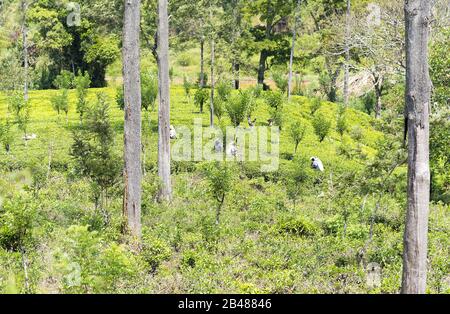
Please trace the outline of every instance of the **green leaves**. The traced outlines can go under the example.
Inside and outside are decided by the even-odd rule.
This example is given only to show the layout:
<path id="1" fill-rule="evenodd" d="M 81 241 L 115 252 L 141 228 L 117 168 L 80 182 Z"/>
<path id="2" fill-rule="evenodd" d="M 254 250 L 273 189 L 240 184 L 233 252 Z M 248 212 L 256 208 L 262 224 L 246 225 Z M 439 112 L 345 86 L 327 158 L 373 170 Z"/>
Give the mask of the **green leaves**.
<path id="1" fill-rule="evenodd" d="M 325 118 L 322 114 L 319 114 L 314 117 L 312 123 L 315 133 L 318 137 L 320 142 L 324 142 L 323 141 L 328 134 L 329 134 L 331 126 L 331 121 Z"/>

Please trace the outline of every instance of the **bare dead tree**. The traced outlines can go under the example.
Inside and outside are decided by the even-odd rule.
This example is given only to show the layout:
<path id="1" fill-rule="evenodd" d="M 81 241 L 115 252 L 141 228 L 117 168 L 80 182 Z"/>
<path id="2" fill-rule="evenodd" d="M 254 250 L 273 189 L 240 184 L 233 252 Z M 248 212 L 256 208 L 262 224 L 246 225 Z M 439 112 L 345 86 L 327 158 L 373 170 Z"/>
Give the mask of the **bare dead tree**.
<path id="1" fill-rule="evenodd" d="M 406 89 L 405 94 L 408 137 L 408 179 L 406 225 L 404 235 L 403 271 L 401 292 L 405 294 L 422 294 L 426 292 L 427 265 L 427 245 L 430 190 L 429 145 L 429 117 L 431 90 L 431 82 L 429 74 L 428 54 L 429 29 L 431 18 L 431 9 L 429 0 L 405 0 L 406 52 Z"/>
<path id="2" fill-rule="evenodd" d="M 142 175 L 141 162 L 141 95 L 140 72 L 140 41 L 139 37 L 140 33 L 140 0 L 125 0 L 124 7 L 123 42 L 123 70 L 124 92 L 124 110 L 125 114 L 124 131 L 124 186 L 123 213 L 126 218 L 127 225 L 124 231 L 130 233 L 140 240 L 141 234 L 141 179 Z"/>
<path id="3" fill-rule="evenodd" d="M 295 43 L 297 35 L 297 29 L 300 21 L 300 10 L 302 1 L 301 0 L 297 0 L 297 7 L 295 13 L 295 19 L 292 37 L 292 43 L 290 57 L 289 67 L 288 88 L 288 99 L 289 101 L 291 97 L 292 87 L 293 67 L 293 62 L 295 50 Z"/>
<path id="4" fill-rule="evenodd" d="M 161 182 L 158 197 L 158 201 L 170 201 L 172 197 L 170 158 L 170 95 L 169 90 L 170 86 L 169 73 L 169 34 L 168 11 L 168 0 L 158 0 L 158 72 L 159 78 L 158 82 L 159 86 L 158 130 L 158 174 Z"/>

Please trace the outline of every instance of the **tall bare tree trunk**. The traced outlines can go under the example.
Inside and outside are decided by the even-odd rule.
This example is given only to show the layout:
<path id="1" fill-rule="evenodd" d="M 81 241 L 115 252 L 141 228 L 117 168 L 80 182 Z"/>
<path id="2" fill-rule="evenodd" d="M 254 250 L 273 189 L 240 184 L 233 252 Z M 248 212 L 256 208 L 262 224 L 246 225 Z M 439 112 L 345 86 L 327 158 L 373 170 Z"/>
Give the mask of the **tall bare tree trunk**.
<path id="1" fill-rule="evenodd" d="M 297 0 L 297 6 L 295 14 L 295 19 L 292 37 L 292 43 L 290 57 L 289 67 L 288 88 L 288 101 L 290 100 L 291 96 L 292 88 L 293 68 L 293 62 L 295 50 L 295 44 L 297 33 L 297 29 L 299 22 L 300 14 L 301 0 Z"/>
<path id="2" fill-rule="evenodd" d="M 140 34 L 140 0 L 125 0 L 123 34 L 123 70 L 125 114 L 124 131 L 124 189 L 123 212 L 127 220 L 127 227 L 125 230 L 140 240 L 141 234 L 141 178 L 142 174 L 141 165 L 141 102 L 139 34 Z"/>
<path id="3" fill-rule="evenodd" d="M 234 7 L 233 11 L 235 23 L 236 28 L 235 28 L 233 36 L 233 44 L 232 42 L 233 50 L 233 54 L 232 69 L 234 76 L 234 88 L 239 91 L 240 85 L 240 59 L 239 52 L 240 54 L 239 48 L 236 43 L 241 36 L 241 19 L 240 6 L 240 2 L 241 1 L 237 0 Z"/>
<path id="4" fill-rule="evenodd" d="M 211 67 L 210 72 L 211 76 L 210 107 L 210 127 L 214 127 L 214 95 L 215 81 L 214 77 L 215 57 L 215 43 L 214 34 L 211 34 Z M 210 19 L 212 23 L 213 17 L 213 12 L 211 6 L 210 9 Z"/>
<path id="5" fill-rule="evenodd" d="M 263 49 L 260 54 L 259 64 L 258 69 L 258 78 L 257 82 L 265 88 L 263 89 L 267 89 L 267 88 L 264 82 L 265 79 L 266 63 L 268 56 L 267 50 Z"/>
<path id="6" fill-rule="evenodd" d="M 204 88 L 205 86 L 204 69 L 204 38 L 202 37 L 200 44 L 200 82 L 200 88 Z"/>
<path id="7" fill-rule="evenodd" d="M 344 80 L 344 101 L 345 105 L 348 105 L 349 99 L 349 82 L 350 50 L 349 46 L 350 36 L 350 23 L 351 5 L 351 1 L 347 0 L 346 16 L 345 25 L 345 59 Z"/>
<path id="8" fill-rule="evenodd" d="M 211 86 L 210 105 L 210 127 L 214 127 L 214 98 L 215 80 L 214 76 L 215 56 L 215 41 L 213 37 L 211 40 Z"/>
<path id="9" fill-rule="evenodd" d="M 24 72 L 24 100 L 27 101 L 29 97 L 28 92 L 28 70 L 29 66 L 28 57 L 28 50 L 27 33 L 28 33 L 26 21 L 27 16 L 28 4 L 27 0 L 22 0 L 21 5 L 22 12 L 23 16 L 22 25 L 22 30 L 23 50 Z"/>
<path id="10" fill-rule="evenodd" d="M 237 91 L 238 90 L 240 89 L 240 65 L 238 61 L 234 61 L 233 70 L 234 68 L 234 87 Z"/>
<path id="11" fill-rule="evenodd" d="M 406 219 L 404 238 L 403 271 L 401 292 L 407 294 L 422 294 L 426 292 L 427 255 L 427 243 L 430 182 L 429 157 L 429 115 L 431 84 L 429 73 L 428 58 L 429 25 L 431 18 L 430 0 L 405 0 L 406 42 L 406 86 L 405 97 L 407 114 L 408 136 L 408 195 Z"/>
<path id="12" fill-rule="evenodd" d="M 169 44 L 168 1 L 166 0 L 158 0 L 158 70 L 159 78 L 159 104 L 158 127 L 159 134 L 158 141 L 158 172 L 161 183 L 158 197 L 159 201 L 170 201 L 172 197 L 170 158 L 170 101 L 169 62 Z"/>

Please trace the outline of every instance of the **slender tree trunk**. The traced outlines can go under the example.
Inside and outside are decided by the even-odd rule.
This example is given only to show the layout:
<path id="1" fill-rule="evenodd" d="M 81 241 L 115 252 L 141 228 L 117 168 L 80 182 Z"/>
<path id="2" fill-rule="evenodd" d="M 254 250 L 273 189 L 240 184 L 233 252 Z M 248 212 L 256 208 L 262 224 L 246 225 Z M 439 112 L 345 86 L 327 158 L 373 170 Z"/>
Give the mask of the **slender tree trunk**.
<path id="1" fill-rule="evenodd" d="M 124 189 L 123 212 L 127 222 L 126 232 L 129 232 L 139 240 L 141 236 L 141 179 L 142 175 L 141 162 L 141 101 L 139 36 L 140 34 L 140 0 L 125 0 L 123 34 L 123 70 L 125 114 L 124 131 Z"/>
<path id="2" fill-rule="evenodd" d="M 240 56 L 239 58 L 240 50 L 238 44 L 237 46 L 237 41 L 241 36 L 241 20 L 240 5 L 239 0 L 237 0 L 235 4 L 234 11 L 233 9 L 235 23 L 236 27 L 234 33 L 232 47 L 233 45 L 233 58 L 232 65 L 234 76 L 234 88 L 239 91 L 240 85 Z"/>
<path id="3" fill-rule="evenodd" d="M 200 88 L 204 88 L 205 86 L 204 69 L 204 38 L 202 37 L 200 44 L 200 82 Z"/>
<path id="4" fill-rule="evenodd" d="M 350 50 L 349 46 L 350 36 L 350 24 L 351 4 L 351 0 L 347 0 L 346 18 L 345 27 L 345 59 L 344 80 L 344 102 L 347 107 L 349 100 L 349 82 Z"/>
<path id="5" fill-rule="evenodd" d="M 258 81 L 257 79 L 258 84 L 264 85 L 263 86 L 265 90 L 266 88 L 264 83 L 266 67 L 266 63 L 268 55 L 266 50 L 262 50 L 260 54 L 260 57 L 258 71 Z"/>
<path id="6" fill-rule="evenodd" d="M 301 0 L 297 0 L 297 8 L 295 14 L 295 20 L 292 37 L 292 43 L 290 57 L 289 67 L 288 88 L 288 101 L 290 100 L 291 96 L 292 88 L 293 68 L 293 62 L 295 50 L 295 44 L 297 33 L 297 29 L 299 22 L 300 10 L 301 4 Z"/>
<path id="7" fill-rule="evenodd" d="M 381 101 L 382 93 L 382 88 L 377 84 L 375 87 L 375 94 L 376 100 L 375 111 L 375 115 L 376 119 L 380 119 L 381 118 L 382 104 L 382 99 Z"/>
<path id="8" fill-rule="evenodd" d="M 158 56 L 159 90 L 159 95 L 158 138 L 158 172 L 161 183 L 158 197 L 159 201 L 170 201 L 172 197 L 170 158 L 170 99 L 169 64 L 169 45 L 168 0 L 158 0 Z M 202 62 L 203 64 L 203 55 Z"/>
<path id="9" fill-rule="evenodd" d="M 406 86 L 405 97 L 407 114 L 408 136 L 408 195 L 406 219 L 404 238 L 403 271 L 401 292 L 407 294 L 422 294 L 426 292 L 427 257 L 427 242 L 430 188 L 429 151 L 429 112 L 431 88 L 431 83 L 429 73 L 428 56 L 429 25 L 431 18 L 430 0 L 405 0 L 406 42 Z"/>
<path id="10" fill-rule="evenodd" d="M 239 90 L 240 88 L 240 63 L 235 61 L 233 68 L 234 68 L 234 77 L 235 75 L 234 82 L 234 86 L 236 90 Z"/>
<path id="11" fill-rule="evenodd" d="M 22 0 L 21 7 L 23 15 L 22 26 L 22 30 L 23 50 L 24 72 L 24 101 L 28 101 L 29 96 L 28 95 L 28 70 L 29 66 L 28 57 L 28 49 L 27 34 L 28 32 L 26 22 L 28 6 L 28 2 L 26 0 Z"/>
<path id="12" fill-rule="evenodd" d="M 215 41 L 213 37 L 211 40 L 211 82 L 210 109 L 210 127 L 214 127 L 214 98 L 215 80 L 214 76 L 215 56 Z"/>

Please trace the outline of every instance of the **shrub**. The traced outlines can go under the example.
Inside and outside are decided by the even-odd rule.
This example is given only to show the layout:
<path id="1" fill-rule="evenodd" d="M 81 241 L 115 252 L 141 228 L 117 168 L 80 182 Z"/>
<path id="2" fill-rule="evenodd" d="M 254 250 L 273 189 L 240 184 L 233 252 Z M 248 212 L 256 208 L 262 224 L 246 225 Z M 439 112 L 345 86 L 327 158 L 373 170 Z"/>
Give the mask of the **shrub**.
<path id="1" fill-rule="evenodd" d="M 208 100 L 209 98 L 209 94 L 207 89 L 202 88 L 198 88 L 194 96 L 194 102 L 197 107 L 199 107 L 200 113 L 203 113 L 203 109 L 204 105 Z"/>
<path id="2" fill-rule="evenodd" d="M 331 121 L 327 120 L 323 115 L 316 115 L 313 120 L 312 123 L 315 133 L 318 137 L 320 142 L 322 142 L 329 133 L 330 131 L 331 125 Z"/>
<path id="3" fill-rule="evenodd" d="M 60 115 L 61 111 L 65 112 L 67 116 L 69 108 L 68 95 L 68 89 L 64 89 L 60 92 L 59 92 L 51 98 L 51 102 L 53 109 L 57 112 L 58 116 Z"/>
<path id="4" fill-rule="evenodd" d="M 216 216 L 216 224 L 219 224 L 220 219 L 221 209 L 225 200 L 226 195 L 231 189 L 232 185 L 233 173 L 231 168 L 227 163 L 215 162 L 207 165 L 204 172 L 209 186 L 209 192 L 217 203 Z"/>
<path id="5" fill-rule="evenodd" d="M 357 126 L 353 127 L 350 134 L 353 139 L 357 142 L 360 142 L 363 138 L 363 131 L 361 127 L 360 126 Z"/>
<path id="6" fill-rule="evenodd" d="M 66 70 L 63 70 L 55 79 L 53 83 L 58 89 L 70 89 L 73 87 L 74 79 L 75 77 L 73 73 Z"/>
<path id="7" fill-rule="evenodd" d="M 103 240 L 96 231 L 89 231 L 87 226 L 81 226 L 75 225 L 68 228 L 64 234 L 62 247 L 55 252 L 56 266 L 56 270 L 62 274 L 62 288 L 65 293 L 115 293 L 135 287 L 140 275 L 140 264 L 129 250 L 113 242 L 106 246 Z"/>
<path id="8" fill-rule="evenodd" d="M 190 98 L 191 83 L 189 81 L 186 75 L 184 75 L 183 80 L 183 86 L 185 94 L 186 97 Z"/>
<path id="9" fill-rule="evenodd" d="M 371 91 L 364 95 L 363 99 L 363 102 L 364 108 L 367 114 L 371 115 L 374 110 L 376 101 L 375 95 L 374 91 Z"/>
<path id="10" fill-rule="evenodd" d="M 267 92 L 266 95 L 266 101 L 269 107 L 269 111 L 272 122 L 276 125 L 280 127 L 281 130 L 283 124 L 283 120 L 284 122 L 283 115 L 284 97 L 280 92 L 276 91 L 274 92 Z"/>
<path id="11" fill-rule="evenodd" d="M 228 82 L 224 81 L 220 81 L 217 85 L 217 90 L 218 96 L 222 101 L 226 101 L 230 98 L 232 89 L 231 85 Z"/>
<path id="12" fill-rule="evenodd" d="M 3 146 L 6 152 L 9 153 L 10 151 L 11 145 L 13 141 L 13 136 L 11 130 L 11 125 L 9 121 L 4 122 L 6 123 L 1 123 L 0 121 L 0 142 Z"/>
<path id="13" fill-rule="evenodd" d="M 342 115 L 339 115 L 337 120 L 336 127 L 337 132 L 341 135 L 341 139 L 342 138 L 344 134 L 347 129 L 347 123 L 346 118 L 344 114 L 340 114 Z"/>
<path id="14" fill-rule="evenodd" d="M 287 233 L 299 236 L 303 236 L 307 237 L 312 236 L 316 234 L 318 230 L 315 224 L 309 220 L 303 217 L 299 217 L 291 219 L 278 223 L 277 228 L 279 233 Z"/>
<path id="15" fill-rule="evenodd" d="M 0 246 L 6 250 L 19 251 L 24 250 L 24 247 L 30 244 L 33 239 L 33 224 L 35 223 L 37 212 L 32 200 L 22 196 L 13 196 L 5 200 L 0 206 Z"/>
<path id="16" fill-rule="evenodd" d="M 142 108 L 149 112 L 149 107 L 154 111 L 155 104 L 158 94 L 158 79 L 156 73 L 145 72 L 141 74 L 141 94 Z"/>
<path id="17" fill-rule="evenodd" d="M 8 97 L 8 111 L 13 114 L 14 118 L 14 123 L 17 124 L 19 129 L 26 135 L 27 133 L 28 124 L 30 119 L 31 104 L 30 101 L 25 101 L 22 94 L 19 92 L 15 92 Z"/>
<path id="18" fill-rule="evenodd" d="M 283 71 L 275 71 L 272 75 L 272 77 L 277 87 L 282 93 L 286 93 L 287 92 L 288 84 L 288 79 Z"/>
<path id="19" fill-rule="evenodd" d="M 266 92 L 265 97 L 266 101 L 270 108 L 275 109 L 273 110 L 278 110 L 282 108 L 284 103 L 284 99 L 283 94 L 277 91 L 268 91 L 270 92 Z"/>
<path id="20" fill-rule="evenodd" d="M 80 71 L 79 71 L 77 76 L 76 76 L 74 80 L 74 84 L 76 89 L 78 101 L 77 99 L 77 106 L 76 111 L 79 115 L 80 116 L 80 120 L 81 122 L 84 114 L 87 110 L 87 102 L 86 98 L 91 81 L 88 72 L 86 72 L 83 76 Z"/>
<path id="21" fill-rule="evenodd" d="M 190 54 L 188 53 L 182 53 L 178 56 L 177 61 L 177 62 L 180 66 L 185 67 L 187 67 L 191 65 L 192 63 L 192 58 Z"/>
<path id="22" fill-rule="evenodd" d="M 222 118 L 226 111 L 224 101 L 220 98 L 218 97 L 214 99 L 214 115 L 218 118 L 219 122 L 220 122 Z"/>
<path id="23" fill-rule="evenodd" d="M 290 131 L 290 135 L 292 139 L 294 142 L 295 146 L 294 150 L 294 154 L 297 152 L 298 146 L 303 139 L 305 135 L 306 131 L 306 127 L 302 125 L 299 121 L 297 121 L 292 124 L 291 125 Z"/>
<path id="24" fill-rule="evenodd" d="M 171 249 L 169 245 L 165 242 L 153 236 L 147 232 L 144 232 L 142 242 L 142 246 L 141 255 L 147 264 L 151 272 L 155 272 L 161 263 L 166 260 L 170 258 L 171 254 Z"/>
<path id="25" fill-rule="evenodd" d="M 249 103 L 249 98 L 247 93 L 243 92 L 230 98 L 230 100 L 225 104 L 225 108 L 228 115 L 233 125 L 237 127 L 243 122 L 246 117 L 246 115 Z"/>
<path id="26" fill-rule="evenodd" d="M 122 110 L 124 110 L 124 88 L 125 87 L 121 86 L 116 89 L 116 93 L 115 98 L 117 106 Z"/>
<path id="27" fill-rule="evenodd" d="M 306 190 L 309 186 L 308 181 L 309 183 L 311 177 L 311 173 L 308 159 L 303 158 L 299 160 L 295 160 L 293 165 L 286 171 L 284 171 L 284 179 L 286 184 L 287 194 L 289 198 L 293 201 L 295 208 L 296 202 L 301 194 L 301 192 Z"/>
<path id="28" fill-rule="evenodd" d="M 319 98 L 313 98 L 310 104 L 310 107 L 311 115 L 313 115 L 320 109 L 322 104 L 321 103 L 321 99 Z"/>

